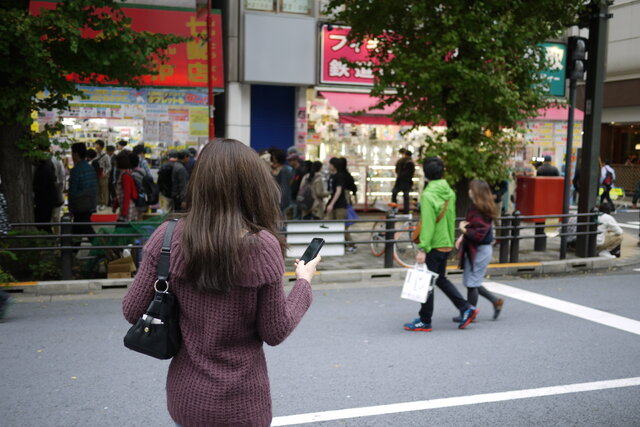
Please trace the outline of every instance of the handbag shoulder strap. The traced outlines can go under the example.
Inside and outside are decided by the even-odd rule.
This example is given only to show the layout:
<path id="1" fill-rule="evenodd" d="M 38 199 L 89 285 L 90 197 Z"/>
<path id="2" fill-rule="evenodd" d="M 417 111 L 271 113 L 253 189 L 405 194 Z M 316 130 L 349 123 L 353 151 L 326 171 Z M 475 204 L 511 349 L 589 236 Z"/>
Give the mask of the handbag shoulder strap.
<path id="1" fill-rule="evenodd" d="M 445 214 L 449 203 L 449 200 L 446 200 L 442 209 L 436 220 L 436 223 L 438 223 L 441 221 Z"/>
<path id="2" fill-rule="evenodd" d="M 169 222 L 164 234 L 163 243 L 160 252 L 160 257 L 157 266 L 157 271 L 158 281 L 167 281 L 169 276 L 171 245 L 173 232 L 177 223 L 178 219 L 174 219 Z"/>

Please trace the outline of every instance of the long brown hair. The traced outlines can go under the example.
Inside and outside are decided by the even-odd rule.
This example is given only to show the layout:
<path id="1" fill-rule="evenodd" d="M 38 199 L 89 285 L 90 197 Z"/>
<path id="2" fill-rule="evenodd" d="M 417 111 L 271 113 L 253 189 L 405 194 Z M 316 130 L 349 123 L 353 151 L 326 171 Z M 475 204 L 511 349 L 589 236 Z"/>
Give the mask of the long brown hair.
<path id="1" fill-rule="evenodd" d="M 480 213 L 493 220 L 498 217 L 497 208 L 495 202 L 494 196 L 489 186 L 486 181 L 477 179 L 475 179 L 470 182 L 469 187 L 473 195 L 473 201 Z"/>
<path id="2" fill-rule="evenodd" d="M 255 151 L 237 140 L 229 139 L 217 139 L 207 144 L 200 153 L 187 188 L 186 202 L 188 207 L 182 239 L 187 278 L 198 291 L 221 293 L 228 292 L 241 279 L 243 258 L 258 242 L 255 233 L 266 229 L 279 239 L 283 251 L 285 242 L 278 235 L 281 219 L 279 206 L 280 200 L 279 189 L 266 164 L 260 159 Z M 249 233 L 243 238 L 245 232 Z"/>

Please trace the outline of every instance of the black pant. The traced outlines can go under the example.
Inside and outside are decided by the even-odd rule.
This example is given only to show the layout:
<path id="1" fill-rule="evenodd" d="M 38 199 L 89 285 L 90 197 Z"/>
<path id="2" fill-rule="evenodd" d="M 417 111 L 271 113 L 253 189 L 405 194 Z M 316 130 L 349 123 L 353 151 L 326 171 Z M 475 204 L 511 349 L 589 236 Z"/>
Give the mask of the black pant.
<path id="1" fill-rule="evenodd" d="M 450 252 L 443 252 L 433 249 L 427 254 L 426 263 L 429 270 L 439 275 L 435 284 L 442 290 L 461 313 L 471 305 L 465 300 L 454 285 L 446 278 L 446 268 L 447 262 Z M 421 305 L 421 308 L 419 312 L 420 318 L 424 323 L 431 323 L 431 320 L 433 312 L 435 292 L 432 292 L 425 303 Z"/>
<path id="2" fill-rule="evenodd" d="M 36 204 L 34 208 L 34 212 L 35 222 L 40 223 L 50 223 L 52 218 L 53 206 L 49 205 L 42 205 Z M 40 225 L 35 228 L 52 234 L 52 227 L 49 225 Z"/>
<path id="3" fill-rule="evenodd" d="M 478 298 L 479 294 L 487 299 L 493 304 L 495 304 L 498 298 L 483 286 L 478 287 L 471 287 L 467 288 L 468 293 L 467 294 L 467 299 L 468 303 L 474 306 L 477 306 Z"/>
<path id="4" fill-rule="evenodd" d="M 610 199 L 610 194 L 611 186 L 607 185 L 603 185 L 603 192 L 600 198 L 600 202 L 601 206 L 603 204 L 603 200 L 607 200 L 613 212 L 616 209 L 613 202 L 611 198 Z"/>
<path id="5" fill-rule="evenodd" d="M 72 234 L 96 234 L 91 225 L 74 225 L 72 228 Z M 73 222 L 90 222 L 91 217 L 92 213 L 90 212 L 84 213 L 73 213 Z M 74 242 L 74 245 L 79 246 L 81 241 L 76 241 L 78 242 Z"/>
<path id="6" fill-rule="evenodd" d="M 397 204 L 397 196 L 399 192 L 403 192 L 403 198 L 404 206 L 403 213 L 405 214 L 409 213 L 410 205 L 410 196 L 409 194 L 411 190 L 411 183 L 396 182 L 392 190 L 392 202 Z"/>

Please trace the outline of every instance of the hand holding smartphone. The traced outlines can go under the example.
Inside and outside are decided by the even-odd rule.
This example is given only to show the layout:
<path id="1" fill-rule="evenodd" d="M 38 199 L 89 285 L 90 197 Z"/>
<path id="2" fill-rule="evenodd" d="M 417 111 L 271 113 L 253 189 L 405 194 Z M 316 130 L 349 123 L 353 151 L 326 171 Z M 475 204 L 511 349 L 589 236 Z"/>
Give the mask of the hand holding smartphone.
<path id="1" fill-rule="evenodd" d="M 309 245 L 300 259 L 301 261 L 305 261 L 307 263 L 315 258 L 319 253 L 325 242 L 323 238 L 314 238 Z"/>
<path id="2" fill-rule="evenodd" d="M 309 245 L 300 259 L 296 261 L 296 276 L 299 280 L 301 278 L 311 282 L 311 281 L 316 270 L 316 267 L 319 261 L 319 257 L 318 256 L 321 249 L 325 242 L 324 239 L 318 238 L 314 238 Z M 299 262 L 304 260 L 304 264 Z M 317 261 L 313 261 L 317 259 Z"/>

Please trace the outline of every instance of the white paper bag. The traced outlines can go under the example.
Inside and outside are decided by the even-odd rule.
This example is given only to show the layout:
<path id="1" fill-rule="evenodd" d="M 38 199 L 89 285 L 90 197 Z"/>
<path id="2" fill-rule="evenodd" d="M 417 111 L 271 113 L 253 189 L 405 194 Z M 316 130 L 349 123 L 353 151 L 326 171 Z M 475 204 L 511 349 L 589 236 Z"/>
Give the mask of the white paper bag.
<path id="1" fill-rule="evenodd" d="M 408 270 L 402 290 L 401 298 L 423 303 L 425 303 L 429 294 L 432 290 L 438 276 L 439 275 L 428 270 L 425 264 L 416 264 L 413 269 Z"/>

